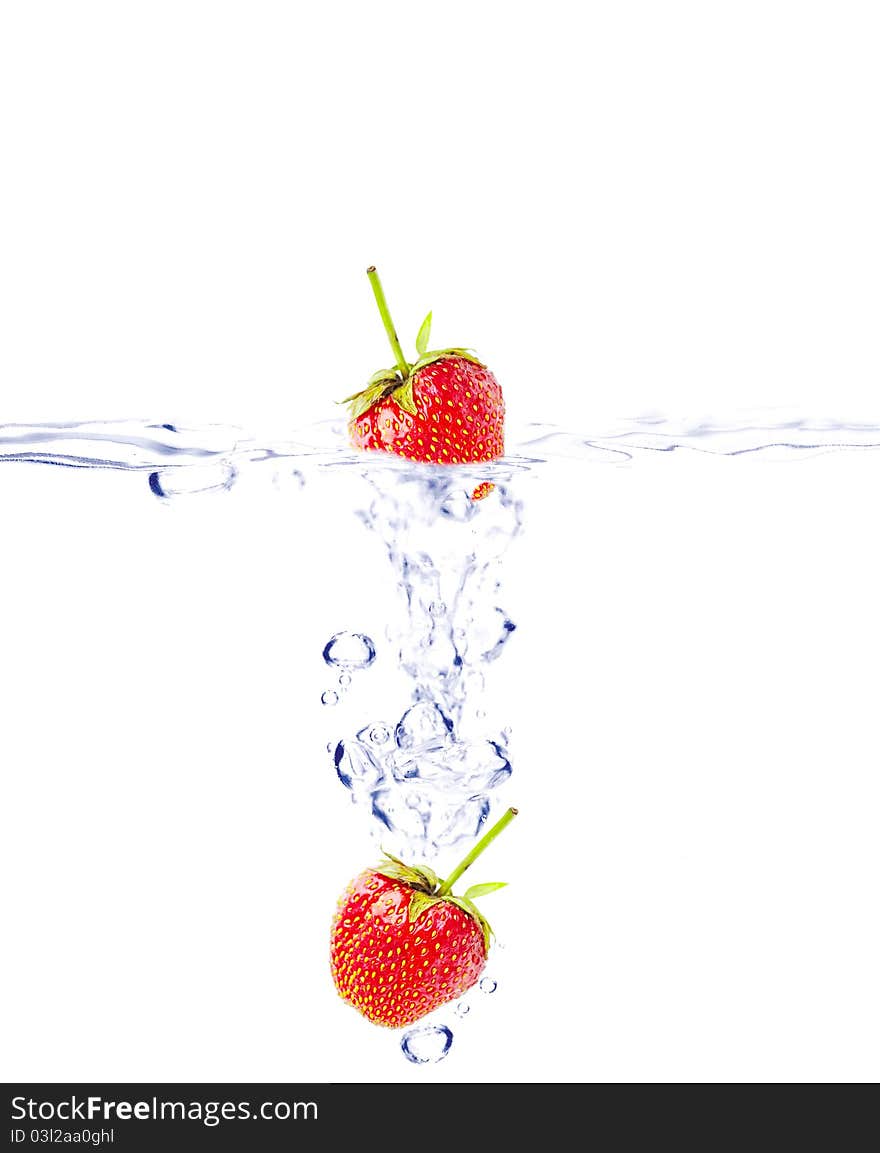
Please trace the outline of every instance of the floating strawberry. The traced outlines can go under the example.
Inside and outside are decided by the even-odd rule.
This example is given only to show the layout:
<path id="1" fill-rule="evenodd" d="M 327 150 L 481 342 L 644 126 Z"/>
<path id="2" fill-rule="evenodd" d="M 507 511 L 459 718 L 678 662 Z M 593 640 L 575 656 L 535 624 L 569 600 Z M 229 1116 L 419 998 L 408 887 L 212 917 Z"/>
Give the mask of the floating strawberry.
<path id="1" fill-rule="evenodd" d="M 444 882 L 427 866 L 410 866 L 386 853 L 386 863 L 357 875 L 340 898 L 331 934 L 331 970 L 340 996 L 374 1023 L 394 1028 L 406 1026 L 467 991 L 478 980 L 487 960 L 491 929 L 472 901 L 504 886 L 501 882 L 473 886 L 461 897 L 451 895 L 452 885 L 518 812 L 512 807 L 482 838 Z"/>
<path id="2" fill-rule="evenodd" d="M 364 390 L 345 399 L 349 406 L 349 438 L 356 449 L 388 451 L 418 462 L 441 464 L 483 463 L 502 457 L 504 450 L 504 403 L 501 389 L 492 373 L 470 350 L 459 348 L 427 351 L 433 314 L 427 314 L 416 338 L 417 360 L 411 366 L 404 357 L 375 267 L 366 270 L 397 364 L 373 374 Z"/>

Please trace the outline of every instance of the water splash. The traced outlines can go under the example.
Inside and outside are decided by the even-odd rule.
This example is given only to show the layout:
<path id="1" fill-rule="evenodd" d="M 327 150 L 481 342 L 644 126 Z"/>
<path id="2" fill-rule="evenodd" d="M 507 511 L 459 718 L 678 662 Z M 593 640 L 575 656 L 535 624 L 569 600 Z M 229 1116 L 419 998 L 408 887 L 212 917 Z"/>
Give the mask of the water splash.
<path id="1" fill-rule="evenodd" d="M 158 419 L 0 425 L 0 463 L 46 464 L 74 469 L 101 469 L 143 472 L 147 491 L 165 502 L 196 493 L 224 491 L 253 476 L 268 477 L 277 488 L 285 485 L 296 491 L 326 468 L 364 468 L 364 455 L 348 448 L 343 421 L 320 421 L 281 438 L 228 425 L 208 424 L 193 428 Z M 747 410 L 724 420 L 716 417 L 676 418 L 654 413 L 609 423 L 592 430 L 575 431 L 548 424 L 532 423 L 507 431 L 508 454 L 502 461 L 476 469 L 465 466 L 420 466 L 472 477 L 471 497 L 491 496 L 495 481 L 555 459 L 577 459 L 586 464 L 628 465 L 643 457 L 682 450 L 728 456 L 757 454 L 770 459 L 795 460 L 826 452 L 880 449 L 880 423 L 805 416 L 795 411 Z M 373 454 L 372 470 L 406 464 L 387 454 Z M 448 515 L 468 515 L 468 506 L 457 496 L 447 508 Z"/>
<path id="2" fill-rule="evenodd" d="M 821 452 L 880 449 L 880 425 L 766 411 L 740 414 L 732 419 L 675 419 L 654 413 L 582 434 L 540 423 L 508 432 L 509 455 L 486 466 L 418 466 L 389 454 L 354 453 L 348 446 L 342 421 L 324 421 L 281 438 L 216 424 L 192 428 L 167 420 L 0 425 L 0 463 L 45 464 L 75 469 L 121 470 L 143 475 L 145 496 L 171 507 L 181 501 L 225 494 L 242 484 L 264 480 L 292 495 L 338 476 L 350 478 L 357 488 L 358 517 L 384 550 L 400 588 L 402 615 L 387 631 L 387 669 L 400 668 L 409 686 L 397 700 L 389 687 L 378 707 L 357 718 L 328 744 L 336 776 L 367 815 L 375 835 L 393 852 L 428 857 L 479 834 L 503 785 L 513 773 L 508 719 L 489 716 L 487 678 L 516 635 L 516 621 L 504 599 L 498 561 L 522 529 L 524 480 L 556 460 L 637 468 L 638 460 L 678 451 L 797 460 Z M 337 632 L 327 640 L 322 656 L 334 675 L 333 684 L 321 686 L 320 701 L 334 718 L 356 707 L 358 682 L 384 645 L 360 632 Z"/>
<path id="3" fill-rule="evenodd" d="M 397 702 L 395 722 L 373 717 L 339 739 L 332 755 L 337 777 L 374 821 L 373 830 L 387 849 L 404 856 L 429 858 L 458 842 L 476 838 L 488 817 L 496 791 L 512 774 L 508 725 L 487 720 L 482 704 L 486 666 L 498 658 L 516 627 L 500 603 L 499 560 L 522 526 L 522 502 L 496 465 L 492 491 L 474 500 L 475 479 L 469 470 L 425 468 L 396 461 L 393 467 L 364 470 L 370 501 L 358 514 L 366 527 L 380 539 L 401 593 L 402 618 L 387 629 L 395 664 L 409 678 L 408 698 Z M 325 661 L 338 645 L 338 633 L 324 648 Z"/>
<path id="4" fill-rule="evenodd" d="M 401 1039 L 401 1048 L 403 1053 L 410 1062 L 417 1064 L 435 1063 L 445 1058 L 449 1052 L 453 1041 L 453 1034 L 448 1027 L 441 1025 L 415 1027 L 407 1031 Z"/>

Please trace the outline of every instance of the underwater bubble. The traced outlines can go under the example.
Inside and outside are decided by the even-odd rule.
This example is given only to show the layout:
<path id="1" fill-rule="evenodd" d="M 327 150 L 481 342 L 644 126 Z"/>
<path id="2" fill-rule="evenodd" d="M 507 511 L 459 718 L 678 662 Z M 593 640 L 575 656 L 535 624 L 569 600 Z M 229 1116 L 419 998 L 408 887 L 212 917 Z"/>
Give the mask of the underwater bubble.
<path id="1" fill-rule="evenodd" d="M 420 778 L 425 781 L 435 780 L 448 775 L 448 768 L 445 760 L 442 755 L 435 755 L 432 750 L 418 750 L 417 756 L 407 752 L 393 753 L 387 757 L 387 762 L 395 779 L 401 782 L 410 780 L 414 778 Z M 450 777 L 449 784 L 453 783 Z"/>
<path id="2" fill-rule="evenodd" d="M 323 658 L 328 665 L 342 667 L 348 669 L 363 669 L 369 667 L 375 659 L 376 653 L 374 642 L 367 635 L 350 632 L 339 632 L 330 638 L 323 650 Z"/>
<path id="3" fill-rule="evenodd" d="M 422 701 L 415 704 L 404 713 L 396 727 L 395 736 L 398 747 L 405 750 L 434 748 L 443 744 L 453 728 L 453 723 L 436 703 L 429 701 Z"/>
<path id="4" fill-rule="evenodd" d="M 413 629 L 401 638 L 399 653 L 401 667 L 415 680 L 438 687 L 442 695 L 443 685 L 458 678 L 461 659 L 457 652 L 450 633 L 447 629 L 429 629 L 426 634 L 414 625 Z"/>
<path id="5" fill-rule="evenodd" d="M 470 497 L 470 493 L 464 490 L 458 490 L 449 494 L 440 507 L 440 515 L 457 521 L 467 521 L 473 518 L 477 510 Z"/>
<path id="6" fill-rule="evenodd" d="M 395 779 L 402 782 L 418 778 L 419 782 L 436 784 L 449 801 L 462 800 L 498 787 L 506 782 L 512 774 L 512 769 L 503 746 L 492 740 L 458 741 L 451 734 L 443 744 L 438 741 L 385 754 L 384 763 Z"/>
<path id="7" fill-rule="evenodd" d="M 432 601 L 428 607 L 428 611 L 431 616 L 444 616 L 447 610 L 446 604 L 442 601 Z"/>
<path id="8" fill-rule="evenodd" d="M 335 706 L 339 700 L 339 696 L 334 690 L 325 690 L 321 696 L 321 703 L 327 706 Z"/>
<path id="9" fill-rule="evenodd" d="M 357 786 L 369 789 L 377 787 L 382 781 L 384 776 L 382 768 L 374 758 L 366 747 L 356 741 L 339 741 L 332 752 L 334 766 L 340 781 L 346 788 L 353 789 Z"/>
<path id="10" fill-rule="evenodd" d="M 359 742 L 370 748 L 380 748 L 392 742 L 392 734 L 388 725 L 383 722 L 371 722 L 359 730 L 356 735 Z"/>
<path id="11" fill-rule="evenodd" d="M 341 673 L 338 679 L 338 684 L 343 688 L 347 688 L 351 683 L 352 679 L 350 673 Z"/>
<path id="12" fill-rule="evenodd" d="M 493 993 L 497 988 L 497 981 L 491 978 L 485 977 L 480 980 L 479 985 L 480 991 L 487 994 Z"/>
<path id="13" fill-rule="evenodd" d="M 453 1034 L 447 1026 L 421 1026 L 408 1030 L 401 1039 L 401 1050 L 410 1062 L 418 1064 L 437 1062 L 443 1059 L 448 1053 L 452 1044 Z"/>
<path id="14" fill-rule="evenodd" d="M 455 1007 L 455 1012 L 458 1017 L 465 1017 L 470 1011 L 470 1005 L 464 1001 L 460 1001 Z"/>
<path id="15" fill-rule="evenodd" d="M 438 806 L 433 810 L 429 833 L 431 842 L 438 846 L 451 846 L 463 840 L 474 840 L 482 831 L 491 807 L 488 798 L 474 795 L 462 803 L 449 803 L 444 807 Z"/>
<path id="16" fill-rule="evenodd" d="M 150 489 L 157 497 L 165 499 L 181 496 L 224 491 L 231 488 L 237 477 L 237 470 L 230 464 L 215 463 L 207 465 L 172 466 L 151 472 L 148 479 Z"/>
<path id="17" fill-rule="evenodd" d="M 402 796 L 400 792 L 391 788 L 381 788 L 372 794 L 372 815 L 389 830 L 421 845 L 427 840 L 431 809 L 430 800 L 422 794 Z"/>
<path id="18" fill-rule="evenodd" d="M 463 784 L 466 781 L 472 792 L 496 788 L 505 782 L 512 774 L 512 769 L 504 748 L 493 740 L 480 741 L 458 742 L 454 747 L 454 758 L 451 763 Z"/>

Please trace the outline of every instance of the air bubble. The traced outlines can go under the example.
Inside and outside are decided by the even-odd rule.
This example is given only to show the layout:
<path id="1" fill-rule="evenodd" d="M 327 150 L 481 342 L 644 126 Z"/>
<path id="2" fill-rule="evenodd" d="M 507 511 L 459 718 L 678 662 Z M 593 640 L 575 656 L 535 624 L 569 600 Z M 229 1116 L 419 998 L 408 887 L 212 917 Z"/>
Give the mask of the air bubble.
<path id="1" fill-rule="evenodd" d="M 363 669 L 369 667 L 375 659 L 376 653 L 374 642 L 364 634 L 349 632 L 339 632 L 330 638 L 323 650 L 323 658 L 328 665 L 341 667 L 345 669 Z"/>
<path id="2" fill-rule="evenodd" d="M 479 985 L 480 991 L 487 994 L 493 993 L 497 988 L 497 981 L 491 978 L 485 977 L 480 980 Z"/>
<path id="3" fill-rule="evenodd" d="M 470 1012 L 470 1006 L 466 1001 L 461 1001 L 455 1006 L 455 1010 L 456 1015 L 463 1018 Z"/>
<path id="4" fill-rule="evenodd" d="M 220 463 L 205 465 L 171 466 L 151 472 L 148 478 L 148 483 L 151 490 L 157 497 L 165 499 L 183 496 L 225 491 L 231 488 L 237 477 L 237 470 L 231 464 Z"/>
<path id="5" fill-rule="evenodd" d="M 343 689 L 348 687 L 351 683 L 352 679 L 350 673 L 341 673 L 338 679 L 338 683 Z"/>
<path id="6" fill-rule="evenodd" d="M 447 1026 L 422 1026 L 411 1029 L 404 1034 L 401 1040 L 401 1049 L 406 1058 L 411 1062 L 417 1064 L 435 1063 L 446 1057 L 452 1044 L 453 1034 Z"/>
<path id="7" fill-rule="evenodd" d="M 441 747 L 453 728 L 453 722 L 435 702 L 422 701 L 416 704 L 406 711 L 396 726 L 395 736 L 398 747 L 405 750 L 424 750 Z"/>
<path id="8" fill-rule="evenodd" d="M 339 696 L 334 690 L 325 690 L 321 696 L 321 703 L 327 706 L 335 706 L 339 700 Z"/>
<path id="9" fill-rule="evenodd" d="M 332 750 L 333 763 L 340 782 L 348 789 L 377 789 L 383 779 L 383 771 L 381 766 L 366 747 L 357 741 L 340 741 Z"/>

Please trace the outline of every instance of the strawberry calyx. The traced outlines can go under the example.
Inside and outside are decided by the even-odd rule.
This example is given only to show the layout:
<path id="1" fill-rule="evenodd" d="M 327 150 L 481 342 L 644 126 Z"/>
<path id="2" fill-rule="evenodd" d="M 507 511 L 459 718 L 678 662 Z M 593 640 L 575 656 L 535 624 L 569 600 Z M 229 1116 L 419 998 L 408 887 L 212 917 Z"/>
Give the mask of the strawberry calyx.
<path id="1" fill-rule="evenodd" d="M 367 272 L 396 362 L 392 367 L 379 370 L 370 377 L 365 387 L 340 402 L 349 406 L 349 420 L 356 420 L 381 400 L 389 396 L 405 411 L 414 416 L 418 415 L 413 392 L 414 379 L 421 368 L 448 357 L 459 357 L 470 361 L 481 367 L 486 367 L 472 350 L 455 347 L 432 351 L 428 351 L 433 312 L 428 313 L 420 327 L 416 339 L 417 360 L 411 364 L 406 360 L 398 339 L 375 267 L 370 266 Z"/>
<path id="2" fill-rule="evenodd" d="M 428 908 L 443 902 L 455 905 L 476 920 L 482 930 L 485 948 L 488 953 L 490 940 L 494 933 L 488 921 L 474 903 L 474 898 L 504 887 L 506 882 L 489 883 L 473 886 L 460 896 L 450 894 L 440 895 L 439 890 L 444 882 L 426 865 L 414 866 L 406 864 L 383 850 L 387 863 L 380 864 L 376 870 L 380 875 L 400 882 L 412 890 L 408 908 L 408 921 L 413 924 Z"/>
<path id="3" fill-rule="evenodd" d="M 517 814 L 517 810 L 511 807 L 480 840 L 444 881 L 427 865 L 411 865 L 383 850 L 386 861 L 376 867 L 376 872 L 389 879 L 400 882 L 412 890 L 408 910 L 408 920 L 412 924 L 429 908 L 444 901 L 454 905 L 476 920 L 482 931 L 485 949 L 488 954 L 491 937 L 495 935 L 489 923 L 474 903 L 475 899 L 505 887 L 507 882 L 490 882 L 470 886 L 462 896 L 454 895 L 451 891 L 453 884 Z"/>
<path id="4" fill-rule="evenodd" d="M 345 398 L 340 403 L 349 405 L 349 420 L 356 420 L 386 396 L 390 396 L 400 408 L 414 416 L 418 415 L 413 392 L 414 379 L 420 369 L 447 357 L 460 357 L 480 366 L 485 367 L 473 351 L 461 347 L 428 352 L 410 367 L 404 378 L 394 367 L 377 371 L 369 379 L 365 388 Z"/>

